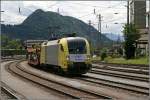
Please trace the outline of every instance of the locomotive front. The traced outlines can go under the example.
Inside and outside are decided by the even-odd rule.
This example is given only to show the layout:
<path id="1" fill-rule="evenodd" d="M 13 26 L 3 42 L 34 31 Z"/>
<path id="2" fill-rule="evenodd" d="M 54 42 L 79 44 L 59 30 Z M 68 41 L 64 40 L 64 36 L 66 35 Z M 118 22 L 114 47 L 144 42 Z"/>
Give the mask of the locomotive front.
<path id="1" fill-rule="evenodd" d="M 74 37 L 76 38 L 67 38 L 68 54 L 66 59 L 67 59 L 68 68 L 68 72 L 72 74 L 84 74 L 88 71 L 90 70 L 92 65 L 91 64 L 90 53 L 90 49 L 88 41 L 84 38 Z"/>

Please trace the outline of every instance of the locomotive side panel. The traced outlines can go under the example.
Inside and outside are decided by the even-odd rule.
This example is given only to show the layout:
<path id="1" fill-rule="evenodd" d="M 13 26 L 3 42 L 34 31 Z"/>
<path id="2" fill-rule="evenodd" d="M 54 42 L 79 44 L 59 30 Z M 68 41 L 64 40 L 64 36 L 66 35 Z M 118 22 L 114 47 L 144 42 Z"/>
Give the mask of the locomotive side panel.
<path id="1" fill-rule="evenodd" d="M 50 45 L 46 47 L 46 55 L 45 53 L 46 59 L 46 64 L 54 65 L 58 66 L 59 64 L 59 57 L 58 59 L 59 55 L 59 45 L 57 44 L 55 45 Z"/>
<path id="2" fill-rule="evenodd" d="M 45 57 L 46 58 L 45 54 L 46 48 L 45 50 L 46 46 L 42 45 L 41 47 L 40 58 L 40 64 L 45 64 L 45 59 L 46 61 Z"/>

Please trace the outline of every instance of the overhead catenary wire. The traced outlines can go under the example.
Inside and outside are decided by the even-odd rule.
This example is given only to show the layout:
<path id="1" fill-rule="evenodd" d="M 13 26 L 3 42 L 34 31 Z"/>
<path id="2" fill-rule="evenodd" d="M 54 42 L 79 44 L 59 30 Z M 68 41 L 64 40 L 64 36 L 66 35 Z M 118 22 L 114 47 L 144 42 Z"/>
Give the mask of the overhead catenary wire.
<path id="1" fill-rule="evenodd" d="M 109 8 L 105 10 L 112 9 L 113 9 L 120 5 L 121 4 L 116 3 L 118 4 L 115 4 L 109 7 L 111 8 L 106 7 Z M 107 21 L 103 21 L 103 23 L 107 23 L 112 22 L 116 20 L 120 19 L 122 18 L 116 18 L 118 19 L 114 19 Z M 93 13 L 94 12 L 87 14 L 80 17 L 78 18 L 82 18 L 87 17 L 91 14 L 92 16 Z M 50 5 L 51 7 L 49 8 L 53 7 L 58 6 L 56 5 L 60 2 L 56 2 L 56 3 Z M 96 7 L 99 7 L 101 6 L 99 6 L 94 5 L 90 7 L 94 7 L 95 7 L 97 8 L 95 9 L 99 9 Z M 81 5 L 85 5 L 83 4 L 85 3 L 81 4 Z M 88 6 L 88 4 L 84 4 L 87 5 Z M 139 7 L 138 9 L 140 9 Z M 69 6 L 69 5 L 68 4 L 68 6 Z M 143 6 L 143 8 L 144 8 L 144 7 Z M 142 9 L 142 8 L 141 7 L 141 9 Z M 20 10 L 20 12 L 21 12 L 21 11 Z M 89 5 L 90 6 L 90 4 Z"/>
<path id="2" fill-rule="evenodd" d="M 93 13 L 94 12 L 90 13 L 84 15 L 80 17 L 77 18 L 82 18 L 87 16 L 93 14 Z"/>
<path id="3" fill-rule="evenodd" d="M 88 14 L 86 14 L 82 16 L 77 18 L 82 18 L 87 16 L 91 14 L 94 14 L 94 12 Z M 106 11 L 112 8 L 113 7 L 119 6 L 118 4 L 117 5 L 115 5 L 109 8 L 107 7 L 107 10 L 104 11 Z M 95 13 L 96 13 L 96 9 L 94 8 L 95 9 Z M 119 3 L 120 4 L 120 3 Z"/>
<path id="4" fill-rule="evenodd" d="M 85 5 L 91 7 L 101 7 L 103 6 L 90 5 L 92 4 L 79 3 L 72 2 L 70 3 L 76 4 L 83 5 L 81 6 Z M 112 7 L 116 7 L 120 5 L 118 4 L 122 4 L 120 2 L 114 5 L 112 5 Z M 104 7 L 102 8 L 112 8 L 110 6 L 108 7 Z"/>
<path id="5" fill-rule="evenodd" d="M 116 20 L 120 19 L 122 18 L 116 18 L 118 19 L 113 19 L 109 21 L 105 21 L 102 23 L 107 23 L 112 22 Z M 146 7 L 146 6 L 142 7 L 141 7 L 135 10 L 140 10 Z"/>
<path id="6" fill-rule="evenodd" d="M 58 4 L 60 2 L 57 2 L 53 4 L 48 7 L 49 8 L 50 8 Z"/>
<path id="7" fill-rule="evenodd" d="M 114 21 L 119 19 L 121 18 L 116 18 L 118 19 L 113 19 L 109 21 L 104 22 L 102 23 L 106 23 Z M 139 8 L 135 10 L 138 11 L 144 8 L 146 8 L 146 6 L 142 7 Z"/>

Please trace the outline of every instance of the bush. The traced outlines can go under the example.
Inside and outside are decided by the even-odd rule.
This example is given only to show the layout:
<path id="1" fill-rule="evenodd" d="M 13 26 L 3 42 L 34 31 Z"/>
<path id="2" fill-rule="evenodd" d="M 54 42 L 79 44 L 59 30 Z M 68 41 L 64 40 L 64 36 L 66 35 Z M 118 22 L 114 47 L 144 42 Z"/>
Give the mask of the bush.
<path id="1" fill-rule="evenodd" d="M 101 55 L 101 60 L 103 61 L 107 56 L 106 51 L 108 50 L 104 49 L 103 48 Z"/>
<path id="2" fill-rule="evenodd" d="M 104 51 L 101 55 L 101 60 L 103 61 L 107 56 L 105 52 Z"/>

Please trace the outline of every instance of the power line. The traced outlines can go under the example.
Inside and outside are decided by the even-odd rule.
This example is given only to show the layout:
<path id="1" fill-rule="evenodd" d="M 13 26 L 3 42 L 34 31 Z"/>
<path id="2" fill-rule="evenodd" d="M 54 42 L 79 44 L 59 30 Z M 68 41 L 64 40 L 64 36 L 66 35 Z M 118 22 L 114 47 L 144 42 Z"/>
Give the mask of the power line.
<path id="1" fill-rule="evenodd" d="M 113 7 L 116 7 L 120 5 L 121 3 L 116 4 L 118 5 L 114 5 L 111 7 L 108 7 L 105 11 L 105 12 L 111 9 L 115 9 Z M 100 11 L 100 10 L 99 9 L 99 11 Z"/>
<path id="2" fill-rule="evenodd" d="M 59 7 L 57 10 L 58 15 L 60 12 L 59 11 Z"/>
<path id="3" fill-rule="evenodd" d="M 97 6 L 93 6 L 89 4 L 85 4 L 77 3 L 72 2 L 72 4 L 78 4 L 83 6 L 84 5 L 92 7 L 96 7 Z"/>
<path id="4" fill-rule="evenodd" d="M 92 7 L 101 7 L 102 8 L 101 6 L 91 5 L 89 4 L 79 3 L 72 2 L 70 3 L 82 5 L 83 6 L 84 5 Z M 120 2 L 112 6 L 113 7 L 119 6 L 119 4 L 122 4 Z M 112 7 L 102 7 L 104 8 L 110 8 Z"/>
<path id="5" fill-rule="evenodd" d="M 119 19 L 123 19 L 121 18 L 116 18 L 118 19 L 113 19 L 109 21 L 103 22 L 104 23 L 112 22 Z M 145 6 L 137 9 L 135 10 L 139 10 L 145 8 Z"/>
<path id="6" fill-rule="evenodd" d="M 114 21 L 119 19 L 121 18 L 116 18 L 118 19 L 109 20 L 111 21 L 102 22 L 105 23 L 106 23 Z M 144 8 L 146 8 L 146 6 L 136 9 L 137 10 L 135 11 L 140 10 Z M 114 5 L 113 7 L 115 7 Z M 94 8 L 94 10 L 95 10 L 95 9 Z"/>
<path id="7" fill-rule="evenodd" d="M 85 17 L 91 14 L 92 14 L 96 13 L 96 9 L 94 7 L 94 12 L 92 13 L 87 14 L 80 17 L 79 18 Z M 118 5 L 114 5 L 111 7 L 106 9 L 108 10 L 112 8 L 112 7 L 116 7 L 119 6 L 120 3 L 116 4 Z M 95 7 L 96 7 L 96 6 L 92 6 Z M 99 6 L 97 6 L 97 7 L 98 7 Z M 106 11 L 106 10 L 105 9 L 105 11 Z"/>
<path id="8" fill-rule="evenodd" d="M 123 19 L 121 18 L 116 18 L 118 19 L 113 19 L 108 21 L 104 21 L 103 23 L 107 23 L 112 22 L 119 19 Z M 121 17 L 122 17 L 122 16 L 121 15 Z M 123 17 L 124 17 L 124 16 L 123 15 Z"/>
<path id="9" fill-rule="evenodd" d="M 58 4 L 60 2 L 56 2 L 55 4 L 50 5 L 50 7 L 48 8 L 50 8 Z"/>
<path id="10" fill-rule="evenodd" d="M 89 13 L 80 17 L 77 18 L 80 18 L 85 17 L 94 13 Z"/>

